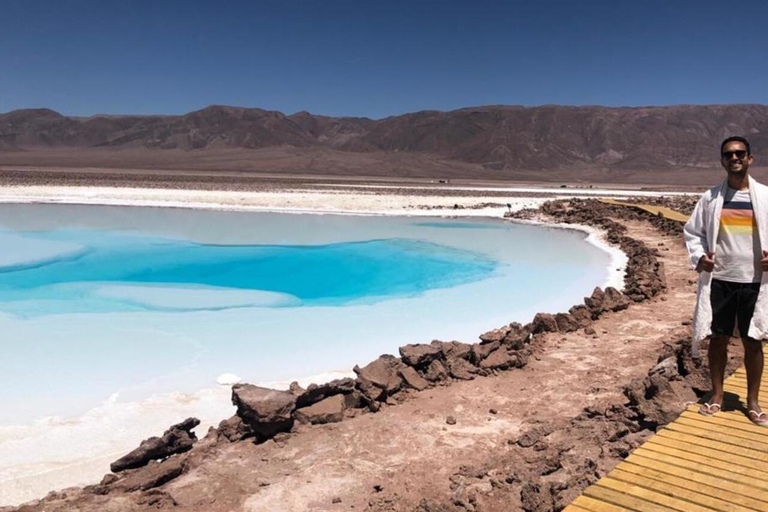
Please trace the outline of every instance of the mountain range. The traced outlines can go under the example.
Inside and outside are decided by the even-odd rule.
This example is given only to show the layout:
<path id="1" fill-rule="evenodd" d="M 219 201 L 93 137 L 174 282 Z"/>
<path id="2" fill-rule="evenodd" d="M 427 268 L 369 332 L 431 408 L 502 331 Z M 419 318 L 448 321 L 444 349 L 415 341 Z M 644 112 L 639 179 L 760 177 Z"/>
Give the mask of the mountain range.
<path id="1" fill-rule="evenodd" d="M 718 167 L 719 141 L 732 134 L 749 137 L 758 162 L 768 157 L 768 105 L 744 105 L 691 105 L 658 107 L 542 106 L 482 106 L 449 111 L 424 111 L 375 120 L 362 117 L 332 117 L 300 112 L 291 115 L 255 108 L 212 106 L 182 115 L 100 115 L 89 117 L 67 117 L 49 109 L 17 110 L 0 115 L 0 164 L 36 164 L 36 155 L 56 150 L 56 154 L 78 153 L 80 165 L 99 165 L 105 154 L 121 150 L 136 165 L 138 153 L 149 162 L 168 162 L 163 153 L 183 156 L 182 161 L 205 159 L 211 167 L 226 169 L 227 154 L 238 154 L 238 168 L 243 168 L 242 160 L 252 160 L 256 169 L 269 170 L 262 161 L 265 154 L 311 155 L 317 172 L 331 172 L 346 159 L 375 154 L 379 160 L 396 156 L 401 167 L 434 159 L 485 175 L 501 176 L 518 171 L 554 171 L 585 172 L 662 171 L 666 169 Z M 317 163 L 317 156 L 331 154 L 333 158 L 325 158 L 327 170 Z"/>

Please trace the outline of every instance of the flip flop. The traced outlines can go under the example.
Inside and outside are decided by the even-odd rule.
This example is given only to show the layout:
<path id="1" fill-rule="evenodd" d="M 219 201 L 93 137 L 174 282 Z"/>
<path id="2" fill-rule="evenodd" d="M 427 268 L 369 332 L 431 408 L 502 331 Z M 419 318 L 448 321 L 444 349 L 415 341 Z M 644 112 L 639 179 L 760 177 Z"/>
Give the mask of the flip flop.
<path id="1" fill-rule="evenodd" d="M 722 408 L 721 404 L 715 403 L 709 404 L 711 403 L 705 403 L 698 410 L 699 414 L 706 416 L 713 416 L 720 412 Z M 712 410 L 715 409 L 717 410 Z"/>
<path id="2" fill-rule="evenodd" d="M 764 427 L 768 427 L 768 414 L 765 412 L 760 412 L 753 410 L 749 410 L 748 415 L 749 420 L 755 425 Z"/>

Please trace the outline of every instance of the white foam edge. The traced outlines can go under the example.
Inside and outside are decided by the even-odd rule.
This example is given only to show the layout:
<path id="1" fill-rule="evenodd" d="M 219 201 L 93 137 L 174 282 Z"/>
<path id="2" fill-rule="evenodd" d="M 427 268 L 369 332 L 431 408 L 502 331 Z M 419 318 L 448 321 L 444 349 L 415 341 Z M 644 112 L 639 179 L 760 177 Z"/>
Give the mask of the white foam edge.
<path id="1" fill-rule="evenodd" d="M 449 206 L 420 209 L 409 207 L 398 209 L 377 210 L 373 209 L 347 209 L 330 207 L 318 208 L 302 208 L 230 204 L 219 202 L 201 202 L 178 200 L 148 200 L 101 198 L 30 196 L 21 195 L 12 197 L 4 197 L 0 195 L 0 204 L 55 204 L 167 208 L 225 211 L 271 213 L 329 215 L 380 216 L 435 217 L 459 218 L 464 217 L 486 217 L 499 218 L 509 210 L 505 207 L 495 207 L 472 209 L 463 208 L 456 211 Z M 534 208 L 554 198 L 499 198 L 499 202 L 512 204 L 512 211 L 528 208 Z"/>
<path id="2" fill-rule="evenodd" d="M 585 241 L 609 254 L 610 260 L 608 267 L 608 274 L 602 288 L 613 287 L 622 292 L 625 287 L 625 280 L 624 278 L 629 260 L 628 256 L 619 248 L 614 246 L 608 242 L 605 231 L 590 226 L 579 224 L 553 223 L 534 220 L 517 219 L 513 219 L 512 222 L 522 224 L 535 225 L 560 229 L 579 231 L 587 234 Z"/>

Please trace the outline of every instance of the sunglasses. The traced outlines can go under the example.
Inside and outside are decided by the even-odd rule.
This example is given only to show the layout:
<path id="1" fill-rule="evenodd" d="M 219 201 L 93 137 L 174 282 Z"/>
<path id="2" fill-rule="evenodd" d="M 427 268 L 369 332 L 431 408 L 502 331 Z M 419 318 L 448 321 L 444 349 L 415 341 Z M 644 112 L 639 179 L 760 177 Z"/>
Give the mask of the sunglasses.
<path id="1" fill-rule="evenodd" d="M 726 151 L 722 152 L 722 158 L 725 159 L 729 159 L 733 157 L 735 155 L 738 159 L 743 160 L 747 155 L 747 151 L 742 150 L 738 150 L 736 151 Z"/>

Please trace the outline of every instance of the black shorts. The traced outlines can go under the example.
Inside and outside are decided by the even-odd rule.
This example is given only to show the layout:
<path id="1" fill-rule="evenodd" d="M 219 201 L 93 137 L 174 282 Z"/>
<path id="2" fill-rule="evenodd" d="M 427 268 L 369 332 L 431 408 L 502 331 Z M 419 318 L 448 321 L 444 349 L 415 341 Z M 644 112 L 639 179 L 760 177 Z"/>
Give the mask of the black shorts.
<path id="1" fill-rule="evenodd" d="M 734 324 L 737 319 L 739 332 L 743 340 L 747 339 L 747 335 L 760 288 L 760 283 L 736 283 L 712 279 L 710 300 L 712 309 L 712 336 L 732 336 L 734 331 Z"/>

